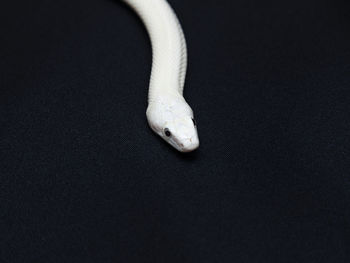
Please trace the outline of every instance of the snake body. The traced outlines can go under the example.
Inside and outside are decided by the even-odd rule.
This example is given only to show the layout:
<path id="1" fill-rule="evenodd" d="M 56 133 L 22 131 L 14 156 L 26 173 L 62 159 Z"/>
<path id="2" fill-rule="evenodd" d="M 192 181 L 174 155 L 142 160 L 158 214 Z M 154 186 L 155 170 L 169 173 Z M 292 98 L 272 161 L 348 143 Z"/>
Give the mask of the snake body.
<path id="1" fill-rule="evenodd" d="M 195 150 L 199 145 L 197 129 L 192 109 L 185 100 L 183 96 L 183 91 L 187 67 L 187 50 L 185 38 L 182 28 L 176 15 L 171 7 L 166 0 L 122 0 L 127 4 L 136 12 L 143 22 L 149 35 L 152 46 L 152 69 L 149 86 L 148 99 L 148 105 L 146 113 L 148 122 L 152 130 L 176 149 L 182 152 L 187 152 Z"/>

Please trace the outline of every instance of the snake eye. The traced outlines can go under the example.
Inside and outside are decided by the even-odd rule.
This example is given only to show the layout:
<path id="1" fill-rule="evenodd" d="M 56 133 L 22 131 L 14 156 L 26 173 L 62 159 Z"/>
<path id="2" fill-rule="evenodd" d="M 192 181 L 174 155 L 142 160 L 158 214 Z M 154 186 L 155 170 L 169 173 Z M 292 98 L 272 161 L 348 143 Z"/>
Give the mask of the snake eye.
<path id="1" fill-rule="evenodd" d="M 196 122 L 194 118 L 191 118 L 194 125 L 195 126 L 196 126 Z"/>
<path id="2" fill-rule="evenodd" d="M 167 127 L 166 129 L 165 127 L 164 132 L 167 137 L 170 137 L 171 135 L 171 133 Z"/>

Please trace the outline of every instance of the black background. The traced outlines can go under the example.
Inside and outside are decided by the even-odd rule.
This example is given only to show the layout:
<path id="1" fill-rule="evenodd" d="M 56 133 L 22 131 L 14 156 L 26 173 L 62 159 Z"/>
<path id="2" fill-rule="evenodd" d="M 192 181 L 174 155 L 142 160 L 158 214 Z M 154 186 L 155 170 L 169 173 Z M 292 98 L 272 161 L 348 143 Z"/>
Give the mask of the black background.
<path id="1" fill-rule="evenodd" d="M 186 33 L 189 51 L 189 68 L 184 95 L 196 114 L 201 142 L 201 148 L 195 153 L 183 155 L 174 151 L 150 131 L 145 118 L 148 82 L 151 64 L 151 51 L 147 34 L 137 16 L 117 0 L 39 0 L 0 2 L 0 262 L 238 262 L 350 262 L 350 4 L 346 0 L 284 0 L 169 1 L 177 12 Z"/>

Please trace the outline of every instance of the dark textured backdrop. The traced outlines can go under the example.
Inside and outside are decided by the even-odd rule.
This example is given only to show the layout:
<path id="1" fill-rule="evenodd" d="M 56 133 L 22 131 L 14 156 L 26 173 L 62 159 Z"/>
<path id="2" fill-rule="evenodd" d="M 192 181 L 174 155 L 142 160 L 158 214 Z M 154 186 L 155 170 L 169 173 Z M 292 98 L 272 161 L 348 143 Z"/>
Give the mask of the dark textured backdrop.
<path id="1" fill-rule="evenodd" d="M 0 262 L 59 262 L 111 262 L 206 262 L 211 263 L 350 262 L 350 3 L 340 0 L 278 0 L 170 1 L 182 22 L 188 41 L 190 60 L 185 95 L 195 112 L 199 127 L 201 147 L 195 154 L 179 155 L 149 131 L 145 118 L 147 90 L 151 61 L 151 52 L 147 34 L 135 14 L 117 0 L 47 0 L 17 1 L 7 0 L 0 3 Z"/>

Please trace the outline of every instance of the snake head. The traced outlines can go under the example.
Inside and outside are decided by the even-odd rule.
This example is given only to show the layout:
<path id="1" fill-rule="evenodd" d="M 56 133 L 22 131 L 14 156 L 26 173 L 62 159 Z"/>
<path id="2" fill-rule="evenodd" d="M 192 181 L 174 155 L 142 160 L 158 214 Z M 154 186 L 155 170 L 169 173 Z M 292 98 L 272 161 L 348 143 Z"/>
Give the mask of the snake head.
<path id="1" fill-rule="evenodd" d="M 150 101 L 146 114 L 147 116 L 148 122 L 152 130 L 176 149 L 181 152 L 189 152 L 199 148 L 199 141 L 196 123 L 193 116 L 193 111 L 183 98 L 184 97 L 173 95 L 164 95 Z"/>

